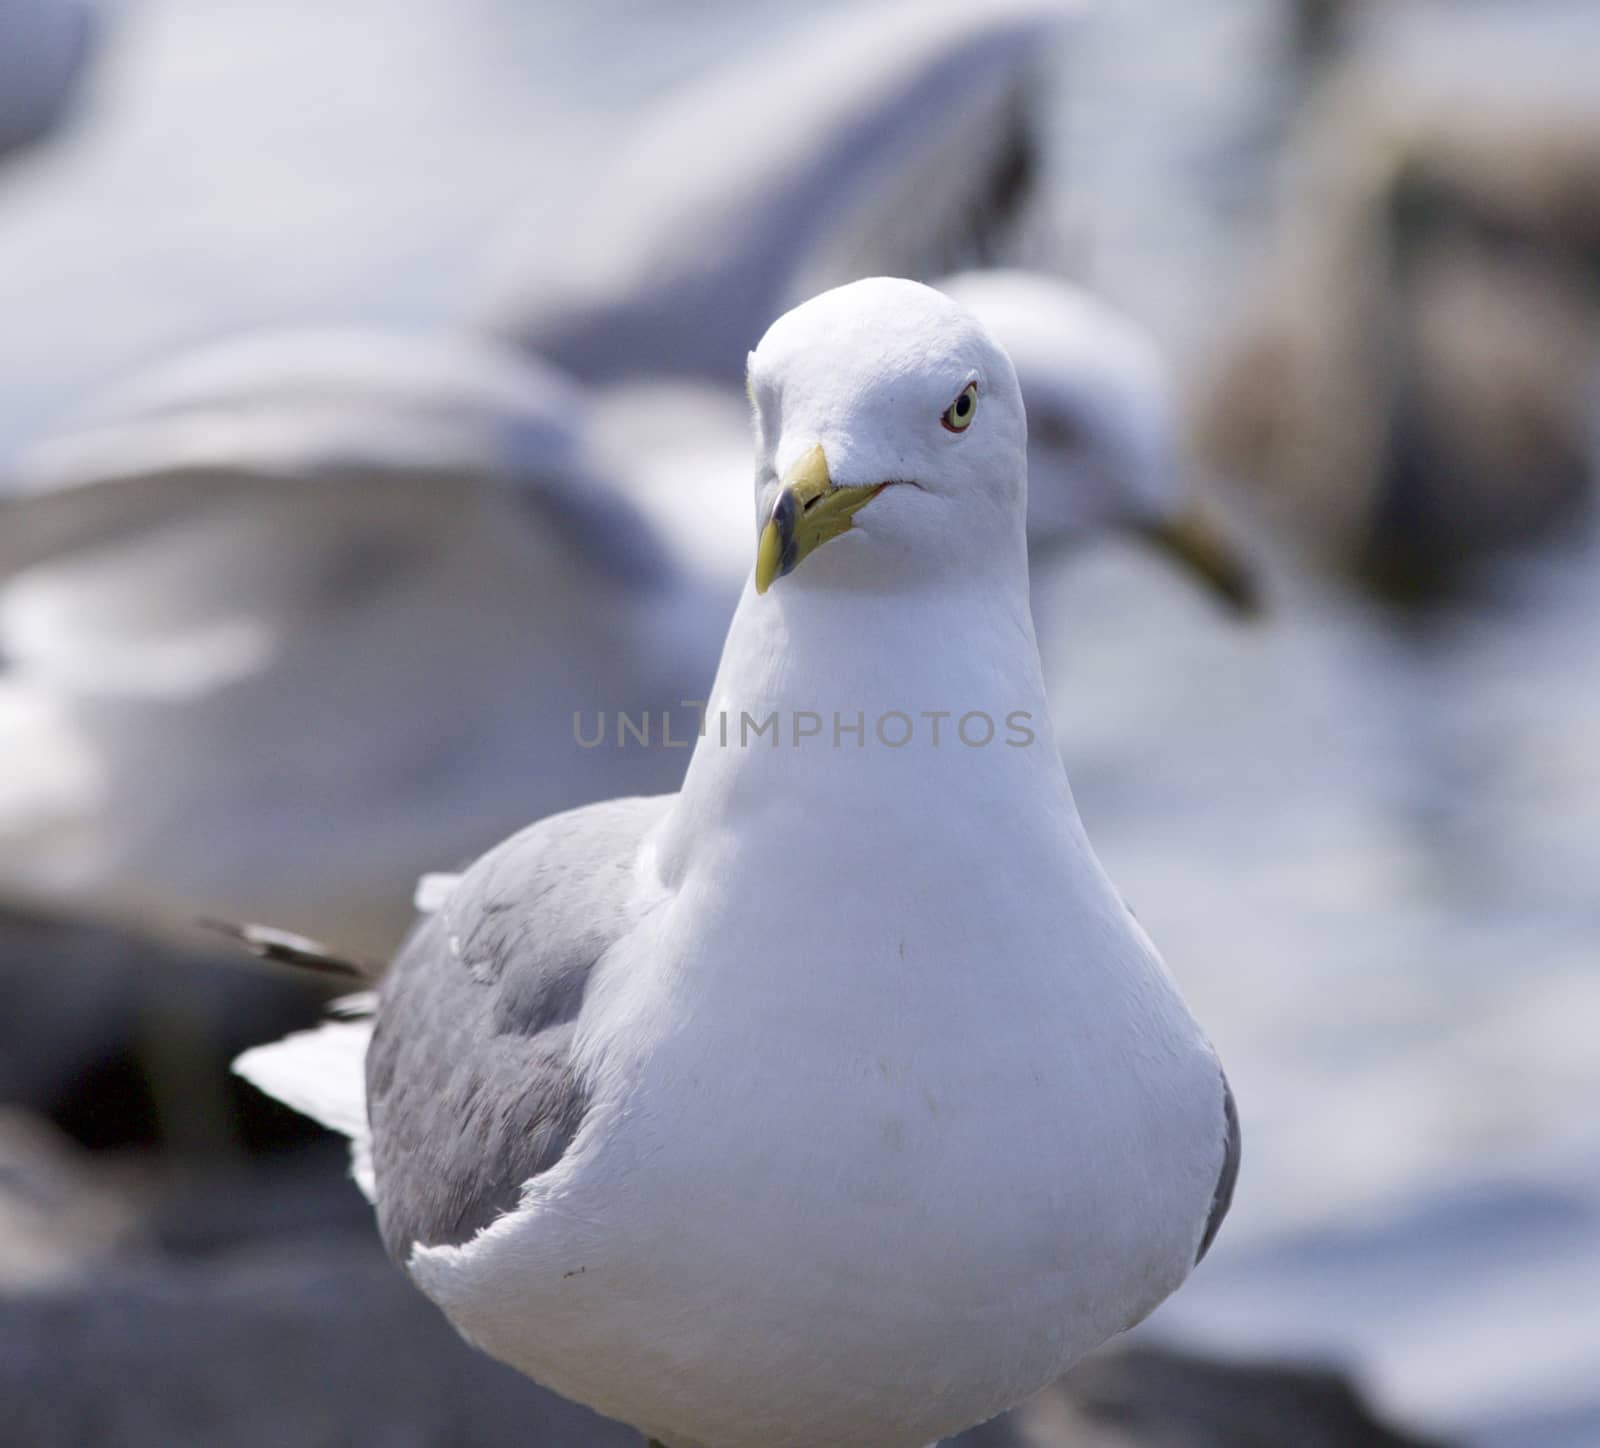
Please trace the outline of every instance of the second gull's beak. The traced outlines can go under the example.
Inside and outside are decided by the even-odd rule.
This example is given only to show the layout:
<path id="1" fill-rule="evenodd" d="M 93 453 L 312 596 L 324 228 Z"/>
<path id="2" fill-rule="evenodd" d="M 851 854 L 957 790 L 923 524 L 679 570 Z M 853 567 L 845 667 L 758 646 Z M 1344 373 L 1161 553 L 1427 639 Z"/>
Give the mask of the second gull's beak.
<path id="1" fill-rule="evenodd" d="M 849 530 L 853 516 L 881 492 L 886 484 L 839 487 L 833 484 L 821 443 L 808 450 L 783 477 L 773 510 L 760 535 L 755 573 L 756 592 L 763 595 L 775 580 L 792 572 L 815 548 Z"/>
<path id="2" fill-rule="evenodd" d="M 1174 517 L 1138 528 L 1138 537 L 1161 552 L 1217 596 L 1238 615 L 1256 615 L 1261 609 L 1260 591 L 1256 572 L 1227 533 L 1209 513 L 1192 503 Z"/>

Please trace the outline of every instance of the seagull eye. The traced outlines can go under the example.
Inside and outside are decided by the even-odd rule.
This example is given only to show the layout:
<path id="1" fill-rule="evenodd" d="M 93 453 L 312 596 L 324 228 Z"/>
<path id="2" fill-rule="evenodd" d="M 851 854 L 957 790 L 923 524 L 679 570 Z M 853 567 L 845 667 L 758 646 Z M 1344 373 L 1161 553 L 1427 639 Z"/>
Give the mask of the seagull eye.
<path id="1" fill-rule="evenodd" d="M 947 430 L 957 433 L 965 431 L 970 425 L 975 415 L 978 393 L 977 382 L 972 382 L 967 385 L 941 416 L 941 423 Z"/>

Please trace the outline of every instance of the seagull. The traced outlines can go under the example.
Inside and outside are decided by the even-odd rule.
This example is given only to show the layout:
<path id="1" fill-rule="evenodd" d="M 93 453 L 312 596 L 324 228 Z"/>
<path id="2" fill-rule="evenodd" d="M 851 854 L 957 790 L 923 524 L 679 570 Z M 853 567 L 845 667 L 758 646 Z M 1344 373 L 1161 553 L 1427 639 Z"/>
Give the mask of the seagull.
<path id="1" fill-rule="evenodd" d="M 93 8 L 83 0 L 0 0 L 0 161 L 23 150 L 45 137 L 58 125 L 74 97 L 92 47 L 95 16 Z"/>
<path id="2" fill-rule="evenodd" d="M 750 355 L 758 545 L 679 793 L 598 803 L 535 823 L 476 861 L 418 927 L 379 982 L 366 1019 L 336 1021 L 242 1056 L 240 1074 L 348 1135 L 387 1250 L 472 1345 L 671 1448 L 919 1448 L 1010 1408 L 1167 1298 L 1206 1252 L 1230 1203 L 1239 1157 L 1238 1119 L 1217 1057 L 1087 843 L 1053 739 L 1027 593 L 1025 410 L 1012 363 L 967 309 L 922 284 L 878 277 L 828 291 L 778 319 Z M 302 962 L 316 948 L 290 936 L 286 950 Z"/>
<path id="3" fill-rule="evenodd" d="M 544 178 L 538 196 L 493 245 L 473 312 L 474 323 L 587 381 L 686 376 L 739 386 L 748 342 L 789 306 L 824 286 L 887 270 L 929 280 L 962 265 L 990 265 L 1039 245 L 1038 185 L 1044 147 L 1037 123 L 1040 62 L 1069 28 L 1078 7 L 1063 0 L 1001 0 L 980 6 L 944 0 L 901 0 L 892 4 L 848 8 L 698 81 L 640 118 L 602 167 L 585 167 L 576 188 Z"/>

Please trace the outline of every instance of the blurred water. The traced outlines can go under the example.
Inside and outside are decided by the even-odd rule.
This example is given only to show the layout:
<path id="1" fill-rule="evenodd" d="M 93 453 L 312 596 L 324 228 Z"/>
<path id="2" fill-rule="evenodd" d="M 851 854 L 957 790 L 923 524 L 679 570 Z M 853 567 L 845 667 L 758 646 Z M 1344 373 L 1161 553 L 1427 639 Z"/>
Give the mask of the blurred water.
<path id="1" fill-rule="evenodd" d="M 1108 549 L 1041 582 L 1058 719 L 1084 814 L 1106 861 L 1213 1032 L 1242 1104 L 1247 1155 L 1233 1219 L 1202 1272 L 1157 1319 L 1156 1329 L 1239 1350 L 1333 1354 L 1359 1370 L 1388 1408 L 1486 1443 L 1563 1448 L 1600 1440 L 1600 890 L 1600 557 L 1590 532 L 1545 555 L 1507 563 L 1454 612 L 1402 624 L 1375 612 L 1273 547 L 1275 616 L 1262 628 L 1233 630 L 1150 562 Z M 87 109 L 62 143 L 0 177 L 0 450 L 50 428 L 102 383 L 177 345 L 257 322 L 442 321 L 461 309 L 490 233 L 528 198 L 603 151 L 644 100 L 801 19 L 778 3 L 517 5 L 507 0 L 143 0 L 120 9 Z M 1266 0 L 1126 1 L 1083 27 L 1061 66 L 1069 88 L 1055 115 L 1071 263 L 1167 336 L 1180 358 L 1200 357 L 1246 275 L 1289 85 L 1275 55 L 1286 8 Z"/>

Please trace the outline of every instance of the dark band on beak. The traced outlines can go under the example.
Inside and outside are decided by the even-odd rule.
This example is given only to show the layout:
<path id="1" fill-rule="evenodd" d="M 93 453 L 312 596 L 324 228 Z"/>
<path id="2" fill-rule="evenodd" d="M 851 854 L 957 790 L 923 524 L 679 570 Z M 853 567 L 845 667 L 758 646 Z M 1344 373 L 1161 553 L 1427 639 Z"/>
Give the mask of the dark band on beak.
<path id="1" fill-rule="evenodd" d="M 799 550 L 796 529 L 796 524 L 804 508 L 793 491 L 785 490 L 779 496 L 768 524 L 775 529 L 778 543 L 778 559 L 776 577 L 783 577 L 792 572 L 799 562 Z"/>

